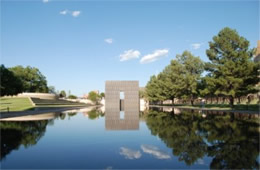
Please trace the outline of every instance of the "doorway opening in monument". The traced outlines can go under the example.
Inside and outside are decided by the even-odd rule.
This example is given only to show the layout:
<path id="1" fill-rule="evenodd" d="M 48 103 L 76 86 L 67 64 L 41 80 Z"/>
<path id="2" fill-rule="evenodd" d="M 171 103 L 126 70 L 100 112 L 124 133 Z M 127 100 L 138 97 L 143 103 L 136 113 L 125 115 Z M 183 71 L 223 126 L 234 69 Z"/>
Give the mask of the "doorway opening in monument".
<path id="1" fill-rule="evenodd" d="M 124 100 L 125 96 L 124 92 L 120 91 L 120 99 L 119 103 L 120 107 L 120 111 L 124 111 Z"/>
<path id="2" fill-rule="evenodd" d="M 125 96 L 124 92 L 120 91 L 120 100 L 124 100 Z"/>
<path id="3" fill-rule="evenodd" d="M 125 115 L 125 112 L 124 111 L 120 111 L 120 118 L 121 120 L 124 119 Z"/>

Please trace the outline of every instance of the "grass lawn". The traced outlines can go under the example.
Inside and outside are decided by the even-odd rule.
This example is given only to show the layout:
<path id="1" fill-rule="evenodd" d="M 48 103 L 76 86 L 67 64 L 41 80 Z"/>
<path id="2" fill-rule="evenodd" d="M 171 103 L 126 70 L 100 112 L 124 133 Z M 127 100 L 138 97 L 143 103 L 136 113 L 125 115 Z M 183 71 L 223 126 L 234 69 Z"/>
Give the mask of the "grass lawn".
<path id="1" fill-rule="evenodd" d="M 34 108 L 34 107 L 31 103 L 28 98 L 20 98 L 17 97 L 13 98 L 0 98 L 0 108 L 1 112 L 5 112 L 7 111 L 7 107 L 9 107 L 9 111 L 21 111 L 28 110 Z"/>
<path id="2" fill-rule="evenodd" d="M 67 107 L 90 106 L 89 105 L 81 103 L 65 101 L 61 100 L 52 100 L 36 99 L 32 99 L 36 106 L 33 106 L 28 98 L 12 97 L 14 98 L 0 98 L 0 111 L 3 112 L 7 112 L 7 108 L 9 107 L 9 111 L 17 111 L 36 110 L 43 110 L 56 108 Z"/>

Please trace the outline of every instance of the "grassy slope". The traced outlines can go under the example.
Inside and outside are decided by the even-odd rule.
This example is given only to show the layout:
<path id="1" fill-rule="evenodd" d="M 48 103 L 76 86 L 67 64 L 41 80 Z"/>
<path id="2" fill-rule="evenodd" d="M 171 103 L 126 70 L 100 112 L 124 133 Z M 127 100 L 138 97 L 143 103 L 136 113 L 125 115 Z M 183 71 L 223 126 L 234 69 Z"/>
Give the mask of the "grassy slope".
<path id="1" fill-rule="evenodd" d="M 7 111 L 7 107 L 9 107 L 9 111 L 19 111 L 26 110 L 34 108 L 33 107 L 31 103 L 28 98 L 0 98 L 0 110 L 4 112 Z"/>
<path id="2" fill-rule="evenodd" d="M 52 100 L 36 99 L 32 99 L 36 105 L 35 107 L 32 105 L 28 98 L 21 98 L 15 97 L 13 98 L 0 98 L 0 110 L 1 112 L 5 112 L 7 111 L 7 107 L 9 107 L 9 111 L 21 111 L 37 109 L 38 110 L 42 110 L 54 108 L 78 106 L 88 106 L 88 105 L 80 103 L 74 102 L 65 101 L 61 100 Z"/>

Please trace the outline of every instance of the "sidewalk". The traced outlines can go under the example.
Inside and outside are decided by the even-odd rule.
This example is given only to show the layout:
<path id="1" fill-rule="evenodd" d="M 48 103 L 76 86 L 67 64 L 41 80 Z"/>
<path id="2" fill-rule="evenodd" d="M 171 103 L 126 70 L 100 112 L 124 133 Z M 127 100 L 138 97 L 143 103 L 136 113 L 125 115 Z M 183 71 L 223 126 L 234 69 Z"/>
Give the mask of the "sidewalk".
<path id="1" fill-rule="evenodd" d="M 151 107 L 166 107 L 171 108 L 186 109 L 195 110 L 210 111 L 214 111 L 218 112 L 216 111 L 222 112 L 237 113 L 252 114 L 258 114 L 258 115 L 260 114 L 259 111 L 255 111 L 243 110 L 233 110 L 219 109 L 203 108 L 194 108 L 182 106 L 168 106 L 152 105 L 148 106 Z"/>
<path id="2" fill-rule="evenodd" d="M 6 112 L 0 112 L 0 121 L 3 118 L 17 117 L 21 116 L 34 115 L 46 113 L 53 112 L 62 112 L 64 111 L 77 109 L 86 108 L 86 106 L 75 106 L 74 107 L 70 107 L 54 108 L 38 110 L 22 111 Z M 93 108 L 97 106 L 87 106 L 88 107 L 93 107 Z"/>

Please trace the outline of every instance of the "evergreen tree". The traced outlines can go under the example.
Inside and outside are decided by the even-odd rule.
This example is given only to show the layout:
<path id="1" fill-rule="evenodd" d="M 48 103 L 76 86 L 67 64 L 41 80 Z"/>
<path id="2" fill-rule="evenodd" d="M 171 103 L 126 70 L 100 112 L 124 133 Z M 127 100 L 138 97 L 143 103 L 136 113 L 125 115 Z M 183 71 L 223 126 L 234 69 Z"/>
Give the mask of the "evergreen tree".
<path id="1" fill-rule="evenodd" d="M 183 76 L 184 71 L 182 65 L 176 60 L 172 60 L 170 64 L 164 69 L 162 73 L 164 76 L 163 87 L 164 85 L 164 93 L 167 99 L 171 99 L 174 104 L 174 98 L 181 97 L 181 92 L 183 88 L 180 84 L 182 83 L 184 79 Z"/>
<path id="2" fill-rule="evenodd" d="M 179 86 L 180 91 L 179 92 L 181 97 L 185 99 L 190 99 L 192 106 L 195 99 L 199 94 L 198 86 L 201 78 L 201 75 L 204 70 L 204 64 L 202 60 L 200 58 L 193 55 L 188 51 L 184 51 L 182 55 L 177 55 L 177 60 L 181 65 L 182 63 L 183 71 L 184 71 L 182 77 L 181 81 L 176 85 Z"/>
<path id="3" fill-rule="evenodd" d="M 162 101 L 166 99 L 166 97 L 162 95 L 162 79 L 161 80 L 159 79 L 154 75 L 152 75 L 146 86 L 146 94 L 149 101 L 153 102 Z M 163 77 L 159 76 L 161 78 Z"/>
<path id="4" fill-rule="evenodd" d="M 244 38 L 237 33 L 237 31 L 226 27 L 220 31 L 217 35 L 213 37 L 213 41 L 209 42 L 209 48 L 206 52 L 210 61 L 209 65 L 212 67 L 207 71 L 210 71 L 214 80 L 213 80 L 217 87 L 214 93 L 217 95 L 223 95 L 228 97 L 229 99 L 230 106 L 233 107 L 235 97 L 246 94 L 253 91 L 252 87 L 256 84 L 255 81 L 257 81 L 257 74 L 255 74 L 255 70 L 256 66 L 252 59 L 253 54 L 253 50 L 249 49 L 249 41 Z"/>

